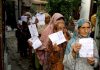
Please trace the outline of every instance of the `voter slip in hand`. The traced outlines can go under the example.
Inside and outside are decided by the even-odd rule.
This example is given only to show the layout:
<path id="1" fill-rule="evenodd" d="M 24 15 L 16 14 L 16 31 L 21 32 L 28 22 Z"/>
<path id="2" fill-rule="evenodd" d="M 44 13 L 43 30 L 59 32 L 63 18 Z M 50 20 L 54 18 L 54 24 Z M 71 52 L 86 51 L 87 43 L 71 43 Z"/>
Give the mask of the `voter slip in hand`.
<path id="1" fill-rule="evenodd" d="M 55 33 L 49 35 L 50 40 L 52 41 L 53 45 L 56 43 L 58 45 L 66 41 L 66 40 L 62 31 L 59 31 Z"/>
<path id="2" fill-rule="evenodd" d="M 79 56 L 82 57 L 93 57 L 93 39 L 91 38 L 81 38 L 83 39 L 79 39 L 79 43 L 81 44 L 81 48 L 79 52 Z"/>
<path id="3" fill-rule="evenodd" d="M 32 47 L 35 49 L 40 48 L 38 47 L 42 46 L 42 44 L 38 37 L 33 37 L 35 38 L 30 38 L 29 41 L 32 42 Z"/>
<path id="4" fill-rule="evenodd" d="M 36 26 L 36 24 L 30 24 L 32 25 L 28 25 L 29 30 L 31 35 L 31 37 L 38 36 L 39 36 L 38 33 Z"/>

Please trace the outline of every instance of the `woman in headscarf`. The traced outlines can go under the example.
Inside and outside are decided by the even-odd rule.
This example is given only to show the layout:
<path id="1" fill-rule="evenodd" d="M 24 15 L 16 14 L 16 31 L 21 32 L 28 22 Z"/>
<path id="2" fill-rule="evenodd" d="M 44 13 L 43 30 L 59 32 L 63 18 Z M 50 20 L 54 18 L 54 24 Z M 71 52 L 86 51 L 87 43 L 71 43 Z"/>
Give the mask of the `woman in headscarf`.
<path id="1" fill-rule="evenodd" d="M 39 36 L 38 37 L 40 38 L 41 37 L 41 33 L 46 27 L 49 24 L 50 18 L 52 17 L 48 13 L 44 13 L 45 14 L 45 25 L 38 25 L 39 20 L 37 18 L 35 18 L 35 21 L 34 24 L 36 24 L 37 25 L 37 30 L 38 30 Z M 32 59 L 34 61 L 35 60 L 35 62 L 34 63 L 33 66 L 34 66 L 34 68 L 36 68 L 36 69 L 41 69 L 42 70 L 42 66 L 40 65 L 39 61 L 36 55 L 34 55 L 37 54 L 38 55 L 40 52 L 41 50 L 39 51 L 38 49 L 36 50 L 35 54 L 33 54 L 34 56 Z M 30 46 L 30 52 L 32 54 L 32 49 L 34 49 L 32 48 L 32 42 L 31 41 L 28 41 L 29 44 Z M 33 62 L 32 62 L 33 63 Z"/>
<path id="2" fill-rule="evenodd" d="M 42 42 L 43 46 L 40 48 L 47 48 L 49 38 L 48 37 L 49 34 L 53 33 L 53 28 L 56 21 L 60 20 L 64 20 L 64 19 L 63 15 L 59 13 L 55 13 L 52 17 L 49 24 L 48 25 L 44 30 L 41 35 L 41 38 L 40 38 Z"/>
<path id="3" fill-rule="evenodd" d="M 37 55 L 41 64 L 43 65 L 44 70 L 48 70 L 46 68 L 48 67 L 47 63 L 47 59 L 48 55 L 47 57 L 47 52 L 49 49 L 48 50 L 49 45 L 49 41 L 48 34 L 49 36 L 52 32 L 53 33 L 54 24 L 57 24 L 55 22 L 59 20 L 63 20 L 64 22 L 64 18 L 63 15 L 62 15 L 59 13 L 55 13 L 52 17 L 48 25 L 44 30 L 41 35 L 40 39 L 42 43 L 42 45 L 39 49 L 38 47 L 37 54 Z"/>
<path id="4" fill-rule="evenodd" d="M 89 38 L 89 35 L 91 31 L 91 25 L 90 21 L 89 21 L 86 19 L 82 18 L 77 21 L 76 30 L 77 32 L 74 33 L 74 35 L 70 40 L 67 45 L 66 50 L 64 57 L 63 63 L 64 65 L 64 70 L 94 70 L 94 67 L 96 67 L 98 63 L 98 59 L 99 59 L 97 47 L 95 41 L 93 41 L 93 56 L 89 57 L 85 57 L 84 59 L 84 57 L 80 57 L 79 54 L 79 52 L 82 46 L 79 42 L 79 39 L 85 38 Z"/>
<path id="5" fill-rule="evenodd" d="M 45 25 L 39 25 L 39 23 L 37 23 L 37 30 L 38 28 L 39 37 L 41 37 L 41 35 L 42 31 L 46 28 L 50 21 L 51 16 L 47 13 L 44 13 L 45 17 Z"/>
<path id="6" fill-rule="evenodd" d="M 66 41 L 66 42 L 64 42 L 58 45 L 55 43 L 54 46 L 50 40 L 49 41 L 49 42 L 47 54 L 47 60 L 48 70 L 63 70 L 64 68 L 63 63 L 63 59 L 65 50 L 67 43 L 68 40 L 70 39 L 70 36 L 67 31 L 68 31 L 65 26 L 65 24 L 64 20 L 59 20 L 55 22 L 53 30 L 53 33 L 60 31 L 62 31 L 65 37 Z"/>

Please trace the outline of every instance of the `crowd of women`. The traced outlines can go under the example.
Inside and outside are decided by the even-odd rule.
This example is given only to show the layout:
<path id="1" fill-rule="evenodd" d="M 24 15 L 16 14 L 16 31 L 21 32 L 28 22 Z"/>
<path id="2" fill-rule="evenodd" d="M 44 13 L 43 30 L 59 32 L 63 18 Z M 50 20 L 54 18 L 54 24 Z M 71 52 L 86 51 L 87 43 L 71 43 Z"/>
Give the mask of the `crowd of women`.
<path id="1" fill-rule="evenodd" d="M 21 59 L 29 57 L 31 62 L 32 63 L 35 70 L 94 70 L 99 64 L 99 58 L 98 49 L 94 40 L 93 41 L 93 56 L 89 57 L 80 57 L 79 52 L 82 46 L 79 42 L 79 39 L 86 38 L 90 38 L 91 30 L 91 23 L 88 19 L 82 18 L 77 21 L 73 34 L 71 33 L 70 32 L 68 28 L 65 24 L 65 19 L 63 15 L 59 13 L 54 13 L 53 16 L 50 16 L 50 15 L 46 13 L 43 13 L 41 14 L 45 14 L 45 25 L 38 25 L 39 20 L 35 15 L 35 21 L 31 23 L 30 24 L 29 20 L 32 19 L 32 15 L 28 14 L 25 13 L 24 16 L 27 16 L 27 21 L 22 21 L 22 24 L 18 23 L 17 29 L 16 31 L 16 35 L 18 42 L 18 52 L 20 53 Z M 38 38 L 39 38 L 42 44 L 39 48 L 35 49 L 32 46 L 32 42 L 28 40 L 32 37 L 31 36 L 28 26 L 28 25 L 35 24 L 36 24 L 37 29 L 39 34 Z M 58 45 L 55 43 L 53 44 L 51 40 L 50 40 L 48 36 L 53 33 L 58 32 L 58 31 L 62 31 L 64 36 L 66 40 L 66 42 L 64 42 Z M 31 52 L 34 51 L 34 53 Z"/>

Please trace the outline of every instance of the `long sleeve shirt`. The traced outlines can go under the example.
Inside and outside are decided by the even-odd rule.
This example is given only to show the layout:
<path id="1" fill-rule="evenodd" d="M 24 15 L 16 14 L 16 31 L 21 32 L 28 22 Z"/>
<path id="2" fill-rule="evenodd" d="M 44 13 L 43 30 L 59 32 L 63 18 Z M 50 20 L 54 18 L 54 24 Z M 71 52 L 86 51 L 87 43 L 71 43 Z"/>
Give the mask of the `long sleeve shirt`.
<path id="1" fill-rule="evenodd" d="M 78 58 L 73 58 L 72 53 L 71 49 L 72 51 L 71 45 L 74 41 L 75 43 L 75 39 L 71 39 L 68 44 L 66 50 L 63 61 L 64 66 L 64 70 L 94 70 L 94 67 L 97 66 L 99 58 L 98 51 L 96 46 L 94 42 L 94 51 L 93 49 L 94 55 L 93 55 L 95 59 L 95 61 L 94 65 L 90 65 L 87 61 L 87 58 L 77 57 Z M 69 49 L 69 47 L 70 47 L 70 48 Z"/>

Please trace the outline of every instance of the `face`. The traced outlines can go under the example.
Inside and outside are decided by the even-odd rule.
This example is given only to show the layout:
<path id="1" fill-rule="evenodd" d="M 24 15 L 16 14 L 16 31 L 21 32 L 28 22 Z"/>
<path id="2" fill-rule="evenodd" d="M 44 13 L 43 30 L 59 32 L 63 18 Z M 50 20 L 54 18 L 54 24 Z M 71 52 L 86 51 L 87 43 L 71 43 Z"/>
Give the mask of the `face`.
<path id="1" fill-rule="evenodd" d="M 89 23 L 84 23 L 78 30 L 79 34 L 84 37 L 88 36 L 88 34 L 89 34 L 91 30 L 90 25 Z"/>
<path id="2" fill-rule="evenodd" d="M 64 23 L 59 22 L 57 25 L 56 31 L 62 31 L 60 30 L 64 31 L 66 29 Z"/>
<path id="3" fill-rule="evenodd" d="M 65 23 L 58 23 L 56 27 L 57 27 L 56 30 L 57 31 L 63 31 L 63 32 L 64 35 L 67 41 L 69 38 L 67 35 L 67 29 L 64 24 Z"/>
<path id="4" fill-rule="evenodd" d="M 47 25 L 50 21 L 50 17 L 48 16 L 46 17 L 45 18 L 45 22 Z"/>

